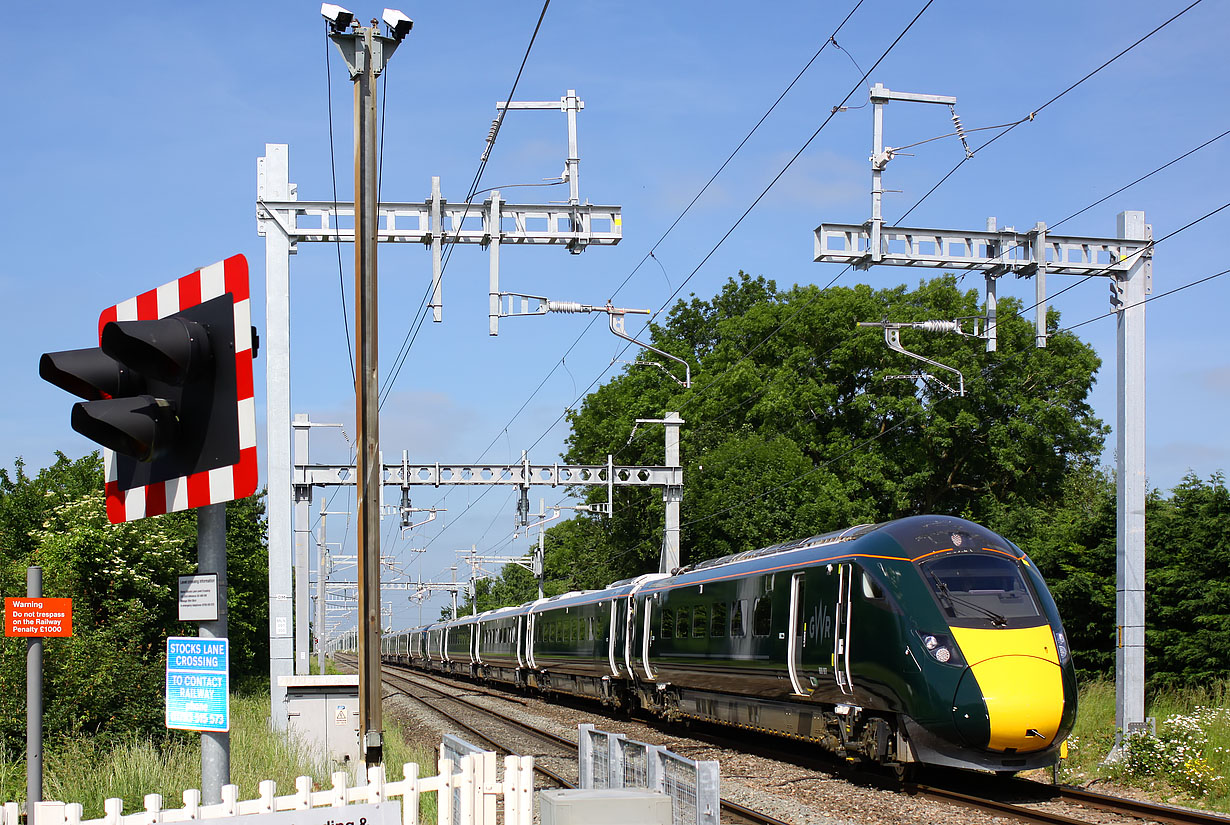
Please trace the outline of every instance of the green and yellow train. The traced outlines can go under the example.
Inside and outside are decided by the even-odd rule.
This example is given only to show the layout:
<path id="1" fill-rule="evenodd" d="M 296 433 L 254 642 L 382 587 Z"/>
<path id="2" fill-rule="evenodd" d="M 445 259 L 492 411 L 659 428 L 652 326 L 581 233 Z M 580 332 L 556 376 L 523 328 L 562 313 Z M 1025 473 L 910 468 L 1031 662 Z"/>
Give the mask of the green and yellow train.
<path id="1" fill-rule="evenodd" d="M 977 524 L 948 516 L 918 516 L 876 525 L 867 525 L 707 561 L 666 574 L 650 574 L 591 591 L 576 592 L 388 635 L 383 642 L 386 660 L 553 693 L 588 696 L 612 705 L 639 707 L 668 719 L 697 719 L 781 735 L 818 744 L 838 754 L 903 770 L 920 763 L 1009 773 L 1053 764 L 1075 720 L 1077 692 L 1070 652 L 1055 604 L 1035 566 L 1017 546 Z"/>

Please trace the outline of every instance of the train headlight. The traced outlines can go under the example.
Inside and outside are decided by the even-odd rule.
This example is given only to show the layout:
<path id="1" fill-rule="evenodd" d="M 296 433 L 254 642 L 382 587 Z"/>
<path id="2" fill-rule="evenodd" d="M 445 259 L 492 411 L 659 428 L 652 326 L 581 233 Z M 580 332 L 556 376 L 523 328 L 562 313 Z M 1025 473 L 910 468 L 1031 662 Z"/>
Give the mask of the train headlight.
<path id="1" fill-rule="evenodd" d="M 1070 650 L 1067 642 L 1065 633 L 1062 631 L 1056 631 L 1054 635 L 1058 660 L 1061 665 L 1066 665 L 1070 658 Z"/>
<path id="2" fill-rule="evenodd" d="M 947 636 L 940 634 L 919 633 L 923 646 L 934 659 L 942 664 L 961 665 L 962 661 L 954 643 Z"/>

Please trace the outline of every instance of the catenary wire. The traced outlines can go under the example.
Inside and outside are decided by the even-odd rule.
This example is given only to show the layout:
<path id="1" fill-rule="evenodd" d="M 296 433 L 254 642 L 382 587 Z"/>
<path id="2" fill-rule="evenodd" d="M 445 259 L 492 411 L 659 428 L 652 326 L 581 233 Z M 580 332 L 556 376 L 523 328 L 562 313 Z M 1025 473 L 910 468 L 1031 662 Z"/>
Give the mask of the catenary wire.
<path id="1" fill-rule="evenodd" d="M 722 163 L 652 246 L 645 255 L 619 284 L 609 297 L 612 301 L 629 281 L 654 254 L 656 250 L 694 206 L 791 90 L 814 63 L 830 42 L 837 48 L 842 49 L 833 39 L 862 5 L 863 0 L 858 0 L 835 29 L 832 36 L 814 53 Z M 591 316 L 586 326 L 551 369 L 530 394 L 509 420 L 503 430 L 510 426 L 551 377 L 567 357 L 580 342 L 596 322 L 598 316 Z M 498 432 L 491 444 L 500 437 Z"/>
<path id="2" fill-rule="evenodd" d="M 849 100 L 872 72 L 881 64 L 930 6 L 934 0 L 929 0 L 884 51 L 868 71 L 863 74 L 835 109 L 827 117 L 740 216 L 723 235 L 691 272 L 651 317 L 657 317 L 675 298 L 758 204 L 832 119 L 838 108 Z M 569 408 L 575 406 L 602 379 L 607 370 L 602 370 Z M 566 412 L 555 419 L 531 446 L 536 446 L 563 418 Z M 631 343 L 626 343 L 615 357 L 618 358 L 631 347 Z M 641 263 L 648 259 L 648 253 Z"/>
<path id="3" fill-rule="evenodd" d="M 412 324 L 395 359 L 394 369 L 386 379 L 381 406 L 387 398 L 401 371 L 426 317 L 425 307 L 427 298 L 433 288 L 429 287 L 420 310 L 419 317 Z M 471 206 L 471 202 L 477 190 L 500 128 L 508 110 L 507 106 L 500 110 L 489 137 L 489 144 L 477 168 L 465 199 L 466 207 L 457 228 L 463 224 Z M 545 0 L 533 32 L 506 100 L 511 103 L 550 4 L 550 0 Z M 457 241 L 455 239 L 448 247 L 444 254 L 439 279 L 442 282 Z"/>
<path id="4" fill-rule="evenodd" d="M 333 204 L 333 212 L 335 223 L 337 222 L 338 208 L 334 140 L 334 131 L 332 113 L 331 78 L 331 42 L 328 36 L 329 25 L 326 20 L 325 28 L 326 76 L 328 123 Z M 335 244 L 337 256 L 339 286 L 346 343 L 352 377 L 352 381 L 356 380 L 353 351 L 349 329 L 349 317 L 347 308 L 341 250 L 340 227 L 335 225 Z"/>
<path id="5" fill-rule="evenodd" d="M 653 257 L 656 249 L 672 232 L 760 127 L 823 52 L 830 41 L 840 49 L 833 38 L 845 25 L 862 4 L 863 0 L 858 0 L 836 28 L 830 38 L 811 57 L 711 176 L 645 255 L 621 282 L 611 294 L 612 301 L 646 261 Z M 542 389 L 588 332 L 597 320 L 597 315 L 591 316 L 586 326 L 516 411 L 500 432 L 505 432 Z M 560 415 L 530 447 L 536 446 L 564 416 Z M 479 461 L 501 436 L 498 432 L 479 457 Z M 601 373 L 587 388 L 580 397 L 589 392 L 601 377 Z"/>
<path id="6" fill-rule="evenodd" d="M 1204 0 L 1196 0 L 1194 2 L 1145 34 L 1073 83 L 1035 109 L 1027 116 L 1013 123 L 1005 125 L 1002 131 L 988 140 L 964 157 L 905 212 L 894 222 L 899 223 L 912 213 L 962 166 L 983 149 L 990 145 L 1022 123 L 1032 121 L 1037 114 L 1075 89 L 1105 68 L 1147 40 Z M 796 311 L 747 353 L 744 357 L 726 369 L 732 369 L 747 358 L 794 319 Z M 692 394 L 692 397 L 685 401 L 681 408 L 686 408 L 697 396 L 702 395 L 715 385 L 720 382 L 723 376 L 719 375 L 712 381 Z M 821 291 L 822 294 L 853 267 L 848 265 L 840 270 Z M 1057 295 L 1082 283 L 1078 282 L 1055 294 Z M 1088 209 L 1097 204 L 1092 204 Z"/>

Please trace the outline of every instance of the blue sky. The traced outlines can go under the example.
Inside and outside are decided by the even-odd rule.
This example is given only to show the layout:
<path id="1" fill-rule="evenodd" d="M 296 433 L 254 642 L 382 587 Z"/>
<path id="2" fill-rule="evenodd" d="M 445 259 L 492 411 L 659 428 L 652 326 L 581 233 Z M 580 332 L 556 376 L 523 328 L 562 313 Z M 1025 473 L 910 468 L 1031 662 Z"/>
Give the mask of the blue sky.
<path id="1" fill-rule="evenodd" d="M 897 90 L 952 95 L 967 129 L 1016 121 L 1048 101 L 1188 4 L 1131 2 L 996 4 L 935 0 L 863 84 L 859 82 L 924 4 L 865 1 L 808 70 L 722 174 L 638 270 L 637 264 L 851 9 L 851 3 L 555 3 L 546 16 L 517 91 L 518 100 L 551 100 L 574 88 L 587 105 L 580 117 L 581 198 L 622 207 L 624 241 L 574 257 L 554 248 L 504 248 L 501 281 L 507 290 L 657 310 L 690 274 L 684 293 L 709 297 L 739 268 L 789 283 L 827 283 L 839 270 L 812 261 L 812 230 L 821 222 L 858 223 L 869 217 L 871 107 L 860 108 L 872 82 Z M 331 199 L 328 78 L 330 82 L 339 199 L 351 198 L 351 86 L 313 1 L 236 5 L 135 3 L 121 5 L 68 3 L 4 32 L 3 216 L 10 240 L 0 266 L 5 383 L 19 400 L 0 409 L 0 460 L 44 467 L 57 449 L 76 457 L 92 447 L 68 428 L 69 396 L 36 377 L 39 353 L 90 345 L 100 309 L 239 251 L 253 267 L 254 321 L 264 327 L 264 241 L 255 234 L 256 161 L 267 143 L 289 143 L 291 174 L 301 199 Z M 1055 222 L 1230 128 L 1225 5 L 1205 1 L 976 156 L 910 215 L 910 225 L 961 228 Z M 487 336 L 487 254 L 461 246 L 446 272 L 444 324 L 424 326 L 383 410 L 385 458 L 451 462 L 556 460 L 566 434 L 559 415 L 597 376 L 610 374 L 619 343 L 599 322 L 573 346 L 587 322 L 577 315 L 504 320 L 498 338 Z M 416 24 L 387 72 L 382 192 L 385 200 L 422 200 L 438 174 L 446 199 L 461 200 L 475 172 L 497 100 L 505 99 L 538 17 L 539 3 L 403 5 Z M 1152 302 L 1148 308 L 1148 460 L 1150 485 L 1169 489 L 1189 470 L 1205 477 L 1230 465 L 1230 435 L 1220 423 L 1230 398 L 1230 363 L 1222 327 L 1230 295 L 1230 275 Z M 334 247 L 305 243 L 292 259 L 292 409 L 320 422 L 353 422 L 353 400 Z M 1063 225 L 1066 234 L 1112 235 L 1118 211 L 1141 208 L 1159 238 L 1226 204 L 1229 136 Z M 481 499 L 464 488 L 447 494 L 448 514 L 403 542 L 390 523 L 388 550 L 428 578 L 445 578 L 460 548 L 513 554 L 528 548 L 524 537 L 512 542 L 513 501 L 502 487 Z M 548 111 L 510 113 L 483 178 L 482 188 L 537 182 L 560 173 L 566 152 L 565 117 Z M 419 246 L 381 250 L 381 366 L 390 366 L 429 282 L 431 256 Z M 1229 208 L 1156 247 L 1155 293 L 1225 269 L 1212 241 L 1230 229 Z M 929 142 L 887 167 L 885 213 L 890 224 L 962 158 L 958 141 Z M 946 108 L 892 103 L 886 113 L 886 143 L 903 146 L 950 131 Z M 1092 401 L 1103 420 L 1113 425 L 1115 325 L 1111 317 L 1079 329 L 1104 360 Z M 1107 285 L 1098 278 L 1055 299 L 1065 327 L 1107 312 Z M 704 264 L 700 263 L 852 88 L 849 111 L 839 112 Z M 884 268 L 844 275 L 838 283 L 916 284 L 922 273 Z M 313 459 L 344 462 L 347 448 L 338 431 L 321 430 L 313 440 Z M 563 187 L 502 190 L 513 201 L 561 200 Z M 1032 282 L 1003 280 L 999 292 L 1032 302 Z M 343 279 L 349 307 L 354 253 L 342 248 Z M 423 489 L 414 505 L 435 505 L 447 491 Z M 264 399 L 264 360 L 257 362 L 257 401 Z M 415 617 L 399 599 L 397 624 Z M 351 7 L 366 19 L 382 7 Z"/>

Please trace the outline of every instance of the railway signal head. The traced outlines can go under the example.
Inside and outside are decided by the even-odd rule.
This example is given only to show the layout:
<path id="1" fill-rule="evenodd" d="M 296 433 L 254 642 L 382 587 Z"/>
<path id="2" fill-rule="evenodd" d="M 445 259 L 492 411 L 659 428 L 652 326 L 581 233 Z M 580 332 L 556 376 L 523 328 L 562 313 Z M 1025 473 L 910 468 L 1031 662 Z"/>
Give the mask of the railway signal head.
<path id="1" fill-rule="evenodd" d="M 247 265 L 243 256 L 235 256 L 103 311 L 99 325 L 100 347 L 44 354 L 40 360 L 40 376 L 86 400 L 73 405 L 71 427 L 106 448 L 107 508 L 110 521 L 117 522 L 239 498 L 255 492 L 256 480 L 252 364 L 254 336 L 250 326 Z"/>

